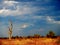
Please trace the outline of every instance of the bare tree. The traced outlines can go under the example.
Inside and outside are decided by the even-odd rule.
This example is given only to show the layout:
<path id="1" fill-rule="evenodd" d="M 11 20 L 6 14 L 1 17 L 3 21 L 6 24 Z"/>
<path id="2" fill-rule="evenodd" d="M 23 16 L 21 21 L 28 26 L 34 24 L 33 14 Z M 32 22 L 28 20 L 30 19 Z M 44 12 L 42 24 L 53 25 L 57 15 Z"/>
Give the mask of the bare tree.
<path id="1" fill-rule="evenodd" d="M 12 27 L 13 29 L 12 21 L 10 21 L 9 30 L 8 34 L 9 32 L 9 39 L 11 39 L 12 35 Z"/>

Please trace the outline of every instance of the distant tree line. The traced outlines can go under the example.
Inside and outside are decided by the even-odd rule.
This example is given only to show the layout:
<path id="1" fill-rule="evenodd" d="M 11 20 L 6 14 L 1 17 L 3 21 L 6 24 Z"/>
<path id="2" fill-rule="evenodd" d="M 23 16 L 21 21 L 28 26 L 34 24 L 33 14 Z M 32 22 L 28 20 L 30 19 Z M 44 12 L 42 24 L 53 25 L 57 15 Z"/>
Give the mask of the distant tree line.
<path id="1" fill-rule="evenodd" d="M 42 36 L 38 34 L 34 34 L 33 36 L 21 37 L 23 36 L 18 37 L 20 36 L 15 36 L 15 38 L 38 38 L 43 37 L 52 38 L 56 38 L 55 33 L 53 31 L 49 31 L 46 35 L 47 36 Z M 13 36 L 13 38 L 14 38 L 14 37 Z"/>
<path id="2" fill-rule="evenodd" d="M 31 36 L 30 35 L 25 37 L 21 36 L 12 36 L 12 38 L 22 38 L 20 39 L 25 38 L 39 38 L 43 37 L 52 38 L 56 38 L 57 37 L 53 31 L 49 31 L 46 35 L 47 36 L 42 36 L 39 34 L 33 34 L 35 35 Z M 6 37 L 3 38 L 8 39 Z"/>

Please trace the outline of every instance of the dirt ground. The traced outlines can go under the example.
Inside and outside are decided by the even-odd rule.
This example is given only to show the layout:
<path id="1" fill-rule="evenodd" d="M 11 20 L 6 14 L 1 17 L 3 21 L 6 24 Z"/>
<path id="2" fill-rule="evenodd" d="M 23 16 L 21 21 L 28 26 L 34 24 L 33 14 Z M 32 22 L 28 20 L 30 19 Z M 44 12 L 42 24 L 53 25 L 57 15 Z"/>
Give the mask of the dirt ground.
<path id="1" fill-rule="evenodd" d="M 12 40 L 6 39 L 0 39 L 0 45 L 60 45 L 60 39 L 56 39 L 46 38 L 29 38 L 25 39 L 10 39 Z"/>

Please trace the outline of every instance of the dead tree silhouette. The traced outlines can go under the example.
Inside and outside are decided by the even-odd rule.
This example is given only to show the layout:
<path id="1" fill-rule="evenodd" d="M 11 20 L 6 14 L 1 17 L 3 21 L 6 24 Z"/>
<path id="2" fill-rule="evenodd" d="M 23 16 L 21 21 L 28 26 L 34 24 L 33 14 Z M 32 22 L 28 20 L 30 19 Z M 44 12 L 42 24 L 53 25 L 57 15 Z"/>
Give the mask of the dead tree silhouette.
<path id="1" fill-rule="evenodd" d="M 13 38 L 12 37 L 12 27 L 13 29 L 12 21 L 8 21 L 10 22 L 9 29 L 9 30 L 8 34 L 9 32 L 8 36 L 9 34 L 9 39 Z"/>

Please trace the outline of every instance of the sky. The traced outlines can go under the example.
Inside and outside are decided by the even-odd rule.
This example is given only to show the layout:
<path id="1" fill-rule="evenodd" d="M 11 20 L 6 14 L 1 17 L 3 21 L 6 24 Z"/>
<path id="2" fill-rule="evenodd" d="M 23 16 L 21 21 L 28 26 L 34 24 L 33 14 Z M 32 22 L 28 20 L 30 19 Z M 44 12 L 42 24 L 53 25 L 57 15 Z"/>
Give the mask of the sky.
<path id="1" fill-rule="evenodd" d="M 55 32 L 56 35 L 60 35 L 60 0 L 0 0 L 0 37 L 8 37 L 8 32 L 9 22 L 11 19 L 13 26 L 13 30 L 12 28 L 13 34 L 11 35 L 16 36 L 26 36 L 30 35 L 39 34 L 43 36 L 47 36 L 46 35 L 51 29 L 54 33 Z"/>

